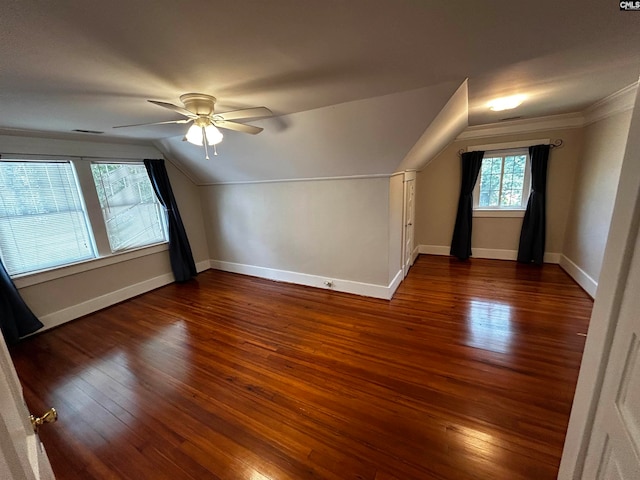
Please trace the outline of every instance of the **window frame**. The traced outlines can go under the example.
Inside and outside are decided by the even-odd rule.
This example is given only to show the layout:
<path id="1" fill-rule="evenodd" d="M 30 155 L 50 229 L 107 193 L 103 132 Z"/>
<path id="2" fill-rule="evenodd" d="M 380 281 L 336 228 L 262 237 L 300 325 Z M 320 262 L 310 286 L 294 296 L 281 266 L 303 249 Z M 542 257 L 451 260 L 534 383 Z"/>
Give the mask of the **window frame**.
<path id="1" fill-rule="evenodd" d="M 504 175 L 504 161 L 506 156 L 521 155 L 526 155 L 521 205 L 517 206 L 499 206 L 480 207 L 479 203 L 482 171 L 479 172 L 473 192 L 473 217 L 523 217 L 526 210 L 528 200 L 531 190 L 531 169 L 529 152 L 527 146 L 512 146 L 514 147 L 488 149 L 484 151 L 482 162 L 487 158 L 495 158 L 500 157 L 502 160 L 502 164 L 500 176 L 500 192 L 502 192 L 503 179 Z M 479 147 L 473 150 L 481 150 Z"/>
<path id="2" fill-rule="evenodd" d="M 167 218 L 163 219 L 166 241 L 114 252 L 112 253 L 101 208 L 90 165 L 94 162 L 118 164 L 143 164 L 141 159 L 116 158 L 108 157 L 84 157 L 68 155 L 37 155 L 22 153 L 0 155 L 0 161 L 49 162 L 61 161 L 70 163 L 75 174 L 78 193 L 84 205 L 87 219 L 89 234 L 93 243 L 95 257 L 75 262 L 67 263 L 40 270 L 11 275 L 16 284 L 20 288 L 37 284 L 120 262 L 168 250 L 168 237 Z"/>

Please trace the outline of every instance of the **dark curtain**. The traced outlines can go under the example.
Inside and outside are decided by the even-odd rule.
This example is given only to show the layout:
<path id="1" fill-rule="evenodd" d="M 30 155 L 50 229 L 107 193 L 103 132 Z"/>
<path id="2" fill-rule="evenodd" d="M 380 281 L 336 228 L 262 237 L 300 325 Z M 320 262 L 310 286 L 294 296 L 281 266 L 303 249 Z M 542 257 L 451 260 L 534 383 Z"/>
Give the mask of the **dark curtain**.
<path id="1" fill-rule="evenodd" d="M 0 262 L 0 328 L 7 344 L 10 345 L 17 343 L 20 337 L 33 333 L 44 326 L 39 320 L 38 320 L 25 303 L 1 261 Z"/>
<path id="2" fill-rule="evenodd" d="M 545 250 L 546 220 L 546 193 L 547 169 L 550 145 L 537 145 L 529 147 L 531 166 L 531 175 L 532 189 L 523 221 L 520 239 L 517 262 L 528 263 L 542 264 Z"/>
<path id="3" fill-rule="evenodd" d="M 473 192 L 482 163 L 484 151 L 475 151 L 471 152 L 466 152 L 461 155 L 462 172 L 461 181 L 461 186 L 456 219 L 451 245 L 450 254 L 461 260 L 467 260 L 471 255 L 471 242 L 472 226 L 473 204 Z"/>
<path id="4" fill-rule="evenodd" d="M 143 161 L 158 199 L 167 211 L 169 232 L 169 250 L 171 266 L 176 282 L 185 282 L 197 275 L 196 269 L 191 249 L 172 190 L 169 178 L 165 167 L 164 160 L 145 160 Z"/>

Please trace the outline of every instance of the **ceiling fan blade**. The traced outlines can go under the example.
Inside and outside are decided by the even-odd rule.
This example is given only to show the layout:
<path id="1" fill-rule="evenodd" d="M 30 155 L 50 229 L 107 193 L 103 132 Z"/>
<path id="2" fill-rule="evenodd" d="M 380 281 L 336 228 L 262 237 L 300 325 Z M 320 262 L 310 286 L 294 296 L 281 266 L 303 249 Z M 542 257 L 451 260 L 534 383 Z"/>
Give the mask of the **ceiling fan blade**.
<path id="1" fill-rule="evenodd" d="M 148 102 L 152 103 L 161 107 L 166 108 L 181 114 L 188 117 L 196 117 L 196 115 L 188 110 L 182 107 L 177 106 L 169 103 L 158 101 L 152 100 L 148 100 Z"/>
<path id="2" fill-rule="evenodd" d="M 224 120 L 214 120 L 213 123 L 216 127 L 233 130 L 254 135 L 259 133 L 264 129 L 262 128 L 253 126 Z"/>
<path id="3" fill-rule="evenodd" d="M 137 124 L 117 126 L 111 127 L 114 128 L 124 128 L 142 126 L 160 125 L 165 124 L 183 124 L 188 123 L 193 121 L 193 119 L 182 119 L 180 120 L 174 120 L 158 122 Z"/>
<path id="4" fill-rule="evenodd" d="M 274 115 L 269 109 L 265 107 L 256 107 L 254 108 L 250 108 L 221 113 L 216 113 L 215 116 L 219 116 L 226 120 L 231 120 L 249 118 L 265 117 Z"/>

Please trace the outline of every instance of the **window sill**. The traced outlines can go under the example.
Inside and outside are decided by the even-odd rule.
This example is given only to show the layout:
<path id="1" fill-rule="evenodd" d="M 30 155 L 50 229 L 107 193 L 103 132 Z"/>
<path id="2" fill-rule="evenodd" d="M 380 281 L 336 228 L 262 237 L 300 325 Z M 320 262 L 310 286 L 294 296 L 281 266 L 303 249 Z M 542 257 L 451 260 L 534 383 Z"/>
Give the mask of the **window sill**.
<path id="1" fill-rule="evenodd" d="M 110 265 L 134 259 L 168 250 L 168 242 L 159 244 L 151 245 L 120 253 L 115 253 L 111 255 L 92 259 L 72 264 L 41 271 L 23 274 L 12 277 L 12 279 L 17 288 L 23 288 L 57 279 L 104 267 Z"/>
<path id="2" fill-rule="evenodd" d="M 507 209 L 493 210 L 473 209 L 473 217 L 483 217 L 506 218 L 520 218 L 524 217 L 526 209 Z"/>

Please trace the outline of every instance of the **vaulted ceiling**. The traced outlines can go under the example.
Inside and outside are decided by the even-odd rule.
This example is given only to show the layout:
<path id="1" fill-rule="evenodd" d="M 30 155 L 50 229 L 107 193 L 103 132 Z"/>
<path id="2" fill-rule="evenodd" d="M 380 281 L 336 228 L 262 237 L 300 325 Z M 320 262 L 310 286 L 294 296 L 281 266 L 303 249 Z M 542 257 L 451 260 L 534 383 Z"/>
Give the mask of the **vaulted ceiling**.
<path id="1" fill-rule="evenodd" d="M 102 131 L 102 137 L 153 142 L 202 182 L 389 173 L 397 167 L 462 82 L 468 77 L 470 125 L 492 123 L 508 116 L 530 117 L 578 111 L 637 80 L 640 62 L 640 12 L 620 12 L 619 2 L 607 0 L 515 2 L 511 0 L 459 0 L 451 3 L 420 0 L 310 0 L 176 1 L 70 0 L 65 1 L 5 0 L 0 17 L 0 128 L 6 132 L 18 129 L 64 135 L 76 129 Z M 178 104 L 180 94 L 197 91 L 217 96 L 219 111 L 265 105 L 278 117 L 254 122 L 266 130 L 256 137 L 226 131 L 219 156 L 205 163 L 200 149 L 182 142 L 184 124 L 112 130 L 117 125 L 179 119 L 177 114 L 146 102 L 147 98 Z M 515 93 L 527 95 L 525 103 L 515 111 L 497 113 L 486 109 L 488 99 Z"/>

